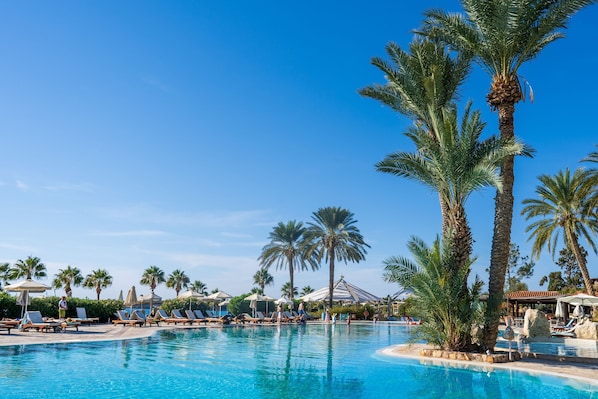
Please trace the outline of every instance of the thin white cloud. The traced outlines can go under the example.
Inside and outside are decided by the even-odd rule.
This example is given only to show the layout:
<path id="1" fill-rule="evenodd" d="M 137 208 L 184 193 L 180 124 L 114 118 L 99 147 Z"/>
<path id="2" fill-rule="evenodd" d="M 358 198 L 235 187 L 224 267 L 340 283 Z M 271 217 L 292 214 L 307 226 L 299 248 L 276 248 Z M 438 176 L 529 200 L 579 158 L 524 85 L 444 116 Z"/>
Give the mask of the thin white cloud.
<path id="1" fill-rule="evenodd" d="M 128 231 L 106 232 L 95 232 L 90 234 L 94 236 L 105 237 L 140 237 L 163 236 L 169 234 L 163 231 L 155 230 L 139 230 L 135 231 Z"/>
<path id="2" fill-rule="evenodd" d="M 147 223 L 172 225 L 206 227 L 231 228 L 257 226 L 261 225 L 269 212 L 262 210 L 228 211 L 202 212 L 188 213 L 172 212 L 156 209 L 142 205 L 137 205 L 132 207 L 124 208 L 105 209 L 98 211 L 105 214 L 109 218 L 113 219 Z"/>
<path id="3" fill-rule="evenodd" d="M 46 190 L 53 191 L 69 191 L 86 192 L 90 193 L 93 192 L 92 185 L 87 183 L 81 184 L 62 184 L 48 185 L 44 187 Z"/>
<path id="4" fill-rule="evenodd" d="M 0 248 L 9 250 L 13 250 L 23 252 L 32 253 L 36 251 L 36 249 L 32 247 L 31 247 L 16 245 L 8 243 L 0 243 Z"/>
<path id="5" fill-rule="evenodd" d="M 158 89 L 161 91 L 166 92 L 168 93 L 173 91 L 172 87 L 170 85 L 166 84 L 154 77 L 150 76 L 146 76 L 141 78 L 141 80 L 145 83 L 150 86 Z"/>
<path id="6" fill-rule="evenodd" d="M 25 192 L 29 190 L 30 188 L 27 184 L 20 180 L 16 180 L 15 184 L 18 189 Z"/>

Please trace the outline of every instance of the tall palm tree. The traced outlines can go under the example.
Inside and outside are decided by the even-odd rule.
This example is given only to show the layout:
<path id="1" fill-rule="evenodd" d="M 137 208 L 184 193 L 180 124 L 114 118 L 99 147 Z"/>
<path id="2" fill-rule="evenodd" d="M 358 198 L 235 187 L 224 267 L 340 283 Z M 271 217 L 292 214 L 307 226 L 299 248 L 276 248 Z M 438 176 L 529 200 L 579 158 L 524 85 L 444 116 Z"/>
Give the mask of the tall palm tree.
<path id="1" fill-rule="evenodd" d="M 7 285 L 6 284 L 9 280 L 9 278 L 11 267 L 9 263 L 1 263 L 0 266 L 0 279 L 3 283 L 3 285 Z"/>
<path id="2" fill-rule="evenodd" d="M 594 193 L 589 199 L 590 205 L 594 210 L 596 212 L 598 212 L 598 150 L 597 151 L 590 152 L 588 156 L 581 161 L 584 162 L 589 162 L 597 165 L 589 170 L 588 177 L 595 188 Z M 597 149 L 598 145 L 596 145 Z"/>
<path id="3" fill-rule="evenodd" d="M 152 311 L 154 291 L 158 284 L 164 283 L 165 281 L 164 271 L 157 266 L 153 265 L 145 270 L 140 281 L 140 284 L 149 286 L 151 291 L 150 306 L 150 312 Z"/>
<path id="4" fill-rule="evenodd" d="M 66 296 L 68 297 L 72 297 L 72 286 L 80 286 L 84 279 L 82 274 L 79 268 L 68 265 L 66 269 L 59 269 L 52 283 L 52 286 L 57 289 L 64 287 Z"/>
<path id="5" fill-rule="evenodd" d="M 274 264 L 276 264 L 276 269 L 288 268 L 290 277 L 290 285 L 294 288 L 294 271 L 307 270 L 310 266 L 312 270 L 317 270 L 319 266 L 314 252 L 307 256 L 304 235 L 306 230 L 301 222 L 297 222 L 293 220 L 286 223 L 280 222 L 269 234 L 270 243 L 264 246 L 258 260 L 262 268 L 267 269 Z M 290 299 L 294 299 L 292 291 Z"/>
<path id="6" fill-rule="evenodd" d="M 107 270 L 103 269 L 97 269 L 88 274 L 83 282 L 83 286 L 87 288 L 95 288 L 96 292 L 97 300 L 100 301 L 100 294 L 103 289 L 108 287 L 112 285 L 113 281 L 113 277 L 109 274 Z"/>
<path id="7" fill-rule="evenodd" d="M 515 105 L 525 97 L 518 74 L 519 68 L 526 62 L 537 57 L 547 45 L 564 36 L 563 32 L 571 16 L 588 5 L 594 4 L 596 0 L 562 0 L 540 1 L 518 0 L 460 0 L 465 13 L 448 13 L 442 10 L 427 11 L 422 34 L 436 38 L 446 43 L 452 48 L 469 55 L 490 75 L 492 80 L 487 100 L 491 107 L 498 112 L 500 137 L 508 140 L 514 137 L 514 119 Z M 490 265 L 489 288 L 485 325 L 486 344 L 493 349 L 496 342 L 508 259 L 513 213 L 514 156 L 508 156 L 501 166 L 500 175 L 503 184 L 502 191 L 498 191 L 495 198 L 495 213 Z"/>
<path id="8" fill-rule="evenodd" d="M 207 287 L 204 283 L 199 280 L 195 280 L 194 282 L 190 284 L 188 288 L 192 291 L 204 295 L 208 295 Z"/>
<path id="9" fill-rule="evenodd" d="M 314 289 L 310 287 L 312 286 L 307 285 L 302 288 L 300 294 L 302 296 L 304 296 L 310 293 L 314 292 Z"/>
<path id="10" fill-rule="evenodd" d="M 588 199 L 594 194 L 593 185 L 588 178 L 589 173 L 581 169 L 577 169 L 572 176 L 568 168 L 564 171 L 560 171 L 554 176 L 542 175 L 538 178 L 543 185 L 536 187 L 537 199 L 527 199 L 523 201 L 524 207 L 521 213 L 526 216 L 526 220 L 538 218 L 526 228 L 526 232 L 532 232 L 528 240 L 533 240 L 532 255 L 538 258 L 543 248 L 547 247 L 553 258 L 562 231 L 564 243 L 574 254 L 582 274 L 586 290 L 589 295 L 594 295 L 594 288 L 588 272 L 586 261 L 579 243 L 579 239 L 581 235 L 596 253 L 596 246 L 592 238 L 598 231 L 598 218 L 594 208 L 588 206 Z"/>
<path id="11" fill-rule="evenodd" d="M 27 279 L 38 278 L 42 278 L 47 276 L 45 264 L 41 263 L 40 257 L 34 257 L 30 256 L 24 260 L 19 259 L 13 266 L 8 275 L 9 280 L 13 280 L 24 277 Z"/>
<path id="12" fill-rule="evenodd" d="M 387 82 L 385 85 L 373 85 L 360 90 L 360 94 L 377 100 L 403 115 L 412 119 L 418 127 L 435 137 L 433 115 L 438 115 L 458 97 L 458 89 L 470 71 L 470 57 L 459 54 L 455 57 L 451 57 L 445 45 L 425 38 L 417 37 L 409 44 L 409 54 L 394 43 L 387 45 L 386 49 L 390 62 L 386 62 L 382 58 L 376 57 L 372 59 L 372 64 L 382 71 Z M 439 200 L 442 219 L 442 228 L 445 232 L 449 225 L 446 220 L 447 206 L 441 196 Z"/>
<path id="13" fill-rule="evenodd" d="M 185 272 L 179 269 L 176 269 L 169 275 L 166 281 L 166 286 L 175 290 L 177 298 L 182 288 L 187 288 L 190 281 L 189 277 L 185 273 Z"/>
<path id="14" fill-rule="evenodd" d="M 269 273 L 267 269 L 262 267 L 254 274 L 253 279 L 253 283 L 259 287 L 258 293 L 264 295 L 265 286 L 272 285 L 274 281 L 273 276 Z"/>
<path id="15" fill-rule="evenodd" d="M 329 265 L 329 306 L 332 307 L 333 299 L 334 273 L 336 260 L 347 262 L 348 261 L 357 263 L 362 260 L 364 260 L 367 253 L 366 248 L 370 247 L 365 241 L 356 224 L 353 213 L 346 209 L 338 207 L 325 207 L 319 209 L 313 213 L 312 218 L 313 222 L 308 222 L 308 227 L 305 233 L 305 239 L 308 244 L 306 256 L 316 256 L 319 263 L 323 258 Z"/>
<path id="16" fill-rule="evenodd" d="M 468 74 L 470 69 L 470 58 L 463 54 L 457 54 L 456 58 L 451 56 L 444 45 L 422 37 L 416 37 L 410 44 L 408 53 L 393 42 L 385 46 L 389 62 L 379 57 L 374 57 L 371 62 L 375 66 L 383 73 L 387 82 L 383 85 L 377 84 L 363 88 L 358 92 L 364 96 L 377 100 L 429 130 L 433 130 L 430 113 L 437 113 L 458 97 L 458 90 Z"/>
<path id="17" fill-rule="evenodd" d="M 465 203 L 472 192 L 488 186 L 501 188 L 501 183 L 497 171 L 503 159 L 507 156 L 524 152 L 524 145 L 512 141 L 502 141 L 493 136 L 485 140 L 479 140 L 486 124 L 481 121 L 480 111 L 471 111 L 471 103 L 468 103 L 460 123 L 458 119 L 456 107 L 452 105 L 442 110 L 439 116 L 431 113 L 432 135 L 418 127 L 412 127 L 406 134 L 414 143 L 417 149 L 415 153 L 401 152 L 393 153 L 376 165 L 377 170 L 418 181 L 437 191 L 442 202 L 446 205 L 445 222 L 446 227 L 443 231 L 443 237 L 448 238 L 447 234 L 451 234 L 455 252 L 457 268 L 467 264 L 472 252 L 472 244 L 473 240 L 465 209 Z"/>

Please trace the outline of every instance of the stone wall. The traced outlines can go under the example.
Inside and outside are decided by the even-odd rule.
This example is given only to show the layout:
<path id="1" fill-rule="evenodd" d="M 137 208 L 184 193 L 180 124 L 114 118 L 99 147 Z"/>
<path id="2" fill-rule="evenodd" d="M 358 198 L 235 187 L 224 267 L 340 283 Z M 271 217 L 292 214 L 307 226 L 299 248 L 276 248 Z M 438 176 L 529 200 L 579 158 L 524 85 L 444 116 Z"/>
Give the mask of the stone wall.
<path id="1" fill-rule="evenodd" d="M 488 363 L 505 363 L 511 361 L 517 361 L 521 359 L 521 355 L 518 351 L 511 352 L 511 360 L 509 360 L 509 353 L 502 353 L 486 354 L 462 352 L 448 351 L 437 349 L 420 349 L 420 356 L 442 359 L 466 361 L 474 361 Z"/>

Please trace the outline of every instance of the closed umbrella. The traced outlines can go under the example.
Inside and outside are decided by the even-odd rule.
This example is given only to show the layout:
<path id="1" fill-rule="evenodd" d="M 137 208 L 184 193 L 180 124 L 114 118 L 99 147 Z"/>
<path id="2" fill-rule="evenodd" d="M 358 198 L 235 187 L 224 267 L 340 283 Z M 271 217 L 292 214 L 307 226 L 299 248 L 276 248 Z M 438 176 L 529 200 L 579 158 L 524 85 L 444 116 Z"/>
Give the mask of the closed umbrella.
<path id="1" fill-rule="evenodd" d="M 120 290 L 119 295 L 117 299 L 117 300 L 122 301 L 123 301 L 123 292 L 124 291 Z"/>
<path id="2" fill-rule="evenodd" d="M 563 318 L 565 315 L 565 313 L 562 307 L 566 305 L 562 302 L 563 301 L 557 300 L 557 303 L 555 311 L 555 317 L 558 318 Z"/>
<path id="3" fill-rule="evenodd" d="M 130 310 L 130 314 L 132 311 L 132 307 L 138 303 L 138 301 L 135 286 L 132 286 L 130 290 L 128 292 L 124 302 L 125 307 L 129 306 Z"/>

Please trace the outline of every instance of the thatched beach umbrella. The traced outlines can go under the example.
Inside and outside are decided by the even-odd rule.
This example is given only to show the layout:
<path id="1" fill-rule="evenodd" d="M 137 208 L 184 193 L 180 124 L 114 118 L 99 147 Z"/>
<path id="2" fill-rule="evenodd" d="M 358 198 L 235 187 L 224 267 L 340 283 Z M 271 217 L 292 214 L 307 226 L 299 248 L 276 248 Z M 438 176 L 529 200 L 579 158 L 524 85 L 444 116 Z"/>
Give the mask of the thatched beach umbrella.
<path id="1" fill-rule="evenodd" d="M 129 306 L 130 310 L 130 313 L 132 313 L 132 308 L 134 304 L 135 306 L 138 302 L 135 286 L 132 286 L 130 290 L 128 292 L 124 302 L 125 307 Z"/>

